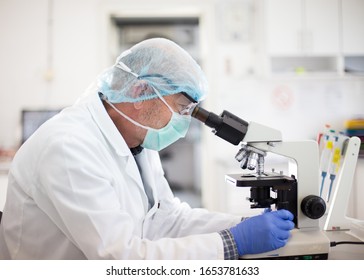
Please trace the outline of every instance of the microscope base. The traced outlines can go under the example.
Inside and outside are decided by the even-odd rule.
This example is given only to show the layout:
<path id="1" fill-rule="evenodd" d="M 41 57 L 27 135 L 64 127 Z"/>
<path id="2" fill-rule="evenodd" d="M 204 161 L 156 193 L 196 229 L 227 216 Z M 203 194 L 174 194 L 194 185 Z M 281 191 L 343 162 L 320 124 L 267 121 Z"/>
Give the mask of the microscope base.
<path id="1" fill-rule="evenodd" d="M 290 238 L 286 246 L 276 250 L 264 253 L 258 254 L 250 254 L 242 256 L 241 259 L 279 259 L 302 260 L 319 260 L 328 259 L 328 255 L 330 246 L 330 242 L 326 235 L 322 231 L 318 230 L 310 231 L 305 231 L 297 229 L 294 229 Z"/>

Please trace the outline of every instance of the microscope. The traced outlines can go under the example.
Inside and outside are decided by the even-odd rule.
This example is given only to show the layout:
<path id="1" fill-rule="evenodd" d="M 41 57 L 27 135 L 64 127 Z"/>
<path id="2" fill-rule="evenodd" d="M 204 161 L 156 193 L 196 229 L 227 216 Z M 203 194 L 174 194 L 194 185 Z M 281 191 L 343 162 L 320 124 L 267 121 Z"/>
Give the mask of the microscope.
<path id="1" fill-rule="evenodd" d="M 305 141 L 289 142 L 282 141 L 281 131 L 253 122 L 247 122 L 227 111 L 223 111 L 219 116 L 198 106 L 192 111 L 192 116 L 213 129 L 214 134 L 234 145 L 242 144 L 235 157 L 242 169 L 247 169 L 249 173 L 226 175 L 226 181 L 237 187 L 250 187 L 250 196 L 251 208 L 269 208 L 274 204 L 276 209 L 288 209 L 294 216 L 295 227 L 286 246 L 270 252 L 241 256 L 245 259 L 327 259 L 330 246 L 330 241 L 320 228 L 319 219 L 325 214 L 326 208 L 325 202 L 319 195 L 319 152 L 317 142 L 309 140 Z M 283 175 L 282 173 L 264 171 L 264 159 L 268 152 L 280 155 L 295 161 L 289 170 L 290 176 Z"/>

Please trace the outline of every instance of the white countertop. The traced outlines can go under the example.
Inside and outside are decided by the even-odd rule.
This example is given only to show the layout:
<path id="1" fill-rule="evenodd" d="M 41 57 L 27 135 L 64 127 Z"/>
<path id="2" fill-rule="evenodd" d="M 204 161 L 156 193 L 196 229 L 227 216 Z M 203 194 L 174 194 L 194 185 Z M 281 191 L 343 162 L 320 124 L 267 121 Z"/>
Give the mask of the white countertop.
<path id="1" fill-rule="evenodd" d="M 364 260 L 364 245 L 341 244 L 334 247 L 331 247 L 329 253 L 329 260 Z M 325 233 L 331 241 L 339 242 L 342 241 L 353 241 L 355 242 L 362 241 L 349 234 L 349 231 L 326 231 Z"/>

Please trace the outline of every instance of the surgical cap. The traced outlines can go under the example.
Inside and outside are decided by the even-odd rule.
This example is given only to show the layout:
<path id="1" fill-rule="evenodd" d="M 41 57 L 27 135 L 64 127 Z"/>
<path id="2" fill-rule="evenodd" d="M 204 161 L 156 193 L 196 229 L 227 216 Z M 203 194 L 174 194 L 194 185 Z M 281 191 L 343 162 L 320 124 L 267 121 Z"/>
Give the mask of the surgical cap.
<path id="1" fill-rule="evenodd" d="M 140 42 L 124 52 L 116 59 L 116 63 L 111 67 L 107 69 L 98 77 L 97 86 L 99 91 L 112 103 L 131 102 L 135 102 L 152 99 L 158 97 L 154 90 L 157 90 L 163 96 L 184 92 L 195 101 L 199 102 L 206 96 L 208 88 L 206 77 L 200 67 L 192 57 L 183 49 L 175 43 L 169 40 L 160 38 L 154 38 Z M 144 89 L 135 97 L 137 87 Z"/>

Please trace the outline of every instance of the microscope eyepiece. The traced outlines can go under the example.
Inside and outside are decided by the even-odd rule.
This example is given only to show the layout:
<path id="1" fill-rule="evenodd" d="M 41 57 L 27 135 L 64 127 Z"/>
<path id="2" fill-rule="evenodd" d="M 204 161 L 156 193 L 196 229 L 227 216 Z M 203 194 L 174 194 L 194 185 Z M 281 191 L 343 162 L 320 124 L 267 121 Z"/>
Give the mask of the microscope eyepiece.
<path id="1" fill-rule="evenodd" d="M 234 145 L 238 145 L 244 137 L 247 131 L 249 124 L 245 121 L 241 119 L 229 112 L 224 110 L 220 116 L 206 110 L 198 106 L 196 106 L 192 113 L 192 117 L 196 118 L 202 122 L 206 125 L 212 128 L 215 135 L 220 137 Z"/>
<path id="2" fill-rule="evenodd" d="M 217 128 L 221 125 L 222 121 L 221 117 L 200 107 L 196 106 L 192 113 L 192 117 L 193 117 L 199 120 L 205 124 L 206 125 L 216 130 L 216 128 Z"/>

